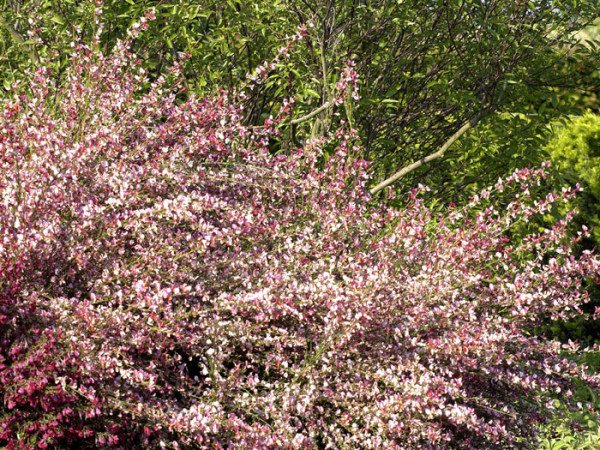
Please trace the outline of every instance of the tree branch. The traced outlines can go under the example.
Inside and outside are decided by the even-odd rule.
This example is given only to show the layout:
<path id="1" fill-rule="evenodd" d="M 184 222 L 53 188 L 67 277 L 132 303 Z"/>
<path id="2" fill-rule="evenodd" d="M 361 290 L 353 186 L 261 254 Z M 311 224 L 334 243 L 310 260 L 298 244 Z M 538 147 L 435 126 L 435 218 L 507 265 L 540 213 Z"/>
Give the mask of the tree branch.
<path id="1" fill-rule="evenodd" d="M 467 131 L 475 126 L 482 118 L 485 114 L 479 114 L 465 124 L 453 135 L 448 139 L 438 151 L 422 158 L 419 160 L 409 165 L 404 167 L 393 175 L 380 183 L 371 189 L 370 192 L 372 195 L 380 191 L 393 183 L 400 178 L 431 161 L 442 157 L 448 148 L 456 141 Z"/>
<path id="2" fill-rule="evenodd" d="M 295 119 L 291 120 L 291 124 L 295 125 L 303 122 L 310 119 L 324 110 L 332 106 L 332 102 L 326 101 L 323 105 L 306 115 L 302 117 Z"/>

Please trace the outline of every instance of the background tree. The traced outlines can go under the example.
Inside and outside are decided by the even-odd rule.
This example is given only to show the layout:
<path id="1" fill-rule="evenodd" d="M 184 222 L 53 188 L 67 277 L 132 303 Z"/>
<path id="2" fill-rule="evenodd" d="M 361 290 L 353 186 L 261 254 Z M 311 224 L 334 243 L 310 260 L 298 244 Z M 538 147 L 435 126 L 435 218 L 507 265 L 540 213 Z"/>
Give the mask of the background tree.
<path id="1" fill-rule="evenodd" d="M 101 44 L 108 52 L 133 20 L 152 7 L 158 19 L 149 24 L 149 31 L 131 45 L 154 80 L 174 59 L 183 56 L 187 86 L 200 94 L 215 92 L 217 88 L 236 89 L 245 83 L 247 74 L 274 57 L 284 38 L 294 33 L 299 25 L 308 25 L 306 45 L 298 46 L 263 85 L 248 97 L 246 108 L 248 125 L 261 125 L 288 96 L 296 97 L 298 117 L 322 107 L 321 112 L 302 124 L 284 124 L 281 137 L 272 142 L 272 151 L 287 150 L 335 126 L 341 109 L 357 129 L 364 146 L 364 156 L 376 162 L 373 168 L 374 181 L 380 181 L 403 167 L 435 152 L 468 121 L 485 120 L 469 138 L 468 145 L 454 146 L 444 156 L 402 180 L 403 187 L 422 182 L 435 186 L 434 195 L 460 202 L 473 189 L 494 180 L 512 168 L 541 159 L 539 150 L 546 123 L 566 110 L 558 99 L 556 87 L 581 88 L 589 79 L 597 53 L 595 47 L 581 45 L 573 34 L 600 14 L 599 1 L 501 0 L 379 0 L 227 1 L 149 0 L 141 1 L 110 0 L 103 3 L 105 26 Z M 4 0 L 2 15 L 5 69 L 1 75 L 6 87 L 40 56 L 55 52 L 61 56 L 78 28 L 90 34 L 90 3 L 82 0 L 36 1 Z M 348 110 L 348 104 L 330 106 L 339 68 L 349 59 L 354 59 L 361 82 L 361 102 Z"/>

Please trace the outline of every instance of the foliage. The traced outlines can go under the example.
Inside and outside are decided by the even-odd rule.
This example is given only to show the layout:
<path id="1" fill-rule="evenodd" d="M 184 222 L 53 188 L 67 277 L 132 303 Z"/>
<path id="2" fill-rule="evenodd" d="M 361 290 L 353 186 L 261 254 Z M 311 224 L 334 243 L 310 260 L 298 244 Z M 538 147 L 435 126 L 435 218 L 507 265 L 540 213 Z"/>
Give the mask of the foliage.
<path id="1" fill-rule="evenodd" d="M 600 111 L 600 71 L 596 66 L 596 70 L 591 72 L 584 70 L 578 70 L 579 73 L 586 73 L 589 80 L 586 84 L 589 88 L 569 93 L 573 103 L 580 107 L 579 114 L 585 113 L 586 110 L 596 111 Z M 600 39 L 600 16 L 593 23 L 586 27 L 576 34 L 576 38 L 580 40 L 584 45 L 597 46 Z"/>
<path id="2" fill-rule="evenodd" d="M 331 0 L 255 0 L 247 3 L 237 0 L 146 0 L 138 1 L 106 0 L 102 7 L 106 25 L 101 41 L 106 53 L 123 36 L 134 18 L 141 17 L 148 8 L 153 8 L 157 17 L 147 32 L 132 44 L 151 80 L 159 77 L 181 55 L 187 55 L 183 64 L 187 87 L 201 96 L 215 93 L 221 88 L 233 89 L 245 83 L 245 77 L 263 61 L 273 58 L 286 35 L 292 35 L 301 24 L 309 27 L 306 42 L 272 73 L 270 80 L 245 99 L 246 124 L 258 126 L 278 110 L 285 98 L 295 97 L 295 114 L 302 116 L 330 101 L 340 68 L 351 58 L 361 79 L 361 101 L 326 108 L 309 121 L 296 125 L 281 123 L 282 135 L 271 140 L 271 152 L 302 146 L 307 139 L 338 127 L 340 117 L 347 117 L 356 128 L 363 143 L 363 157 L 376 162 L 370 168 L 378 179 L 435 150 L 467 120 L 486 110 L 532 115 L 519 124 L 520 133 L 505 133 L 504 120 L 493 115 L 479 133 L 484 140 L 492 140 L 497 150 L 494 160 L 486 159 L 481 147 L 463 147 L 463 151 L 450 153 L 452 164 L 440 163 L 403 180 L 404 186 L 414 186 L 423 181 L 440 188 L 446 196 L 466 201 L 462 187 L 474 178 L 487 186 L 507 167 L 516 167 L 521 156 L 542 161 L 524 149 L 522 139 L 531 140 L 544 131 L 543 125 L 562 111 L 556 87 L 582 88 L 599 57 L 596 47 L 582 45 L 573 34 L 600 14 L 598 0 L 582 2 L 537 0 L 526 2 L 515 0 L 466 1 L 428 0 L 335 1 Z M 70 43 L 79 28 L 85 36 L 93 35 L 90 2 L 82 0 L 37 1 L 15 0 L 5 1 L 0 17 L 30 44 L 21 44 L 4 28 L 3 79 L 8 87 L 31 62 L 31 53 L 67 55 Z M 57 66 L 66 68 L 66 58 Z"/>
<path id="3" fill-rule="evenodd" d="M 559 168 L 564 180 L 571 184 L 579 183 L 585 188 L 577 203 L 581 213 L 580 217 L 582 221 L 595 227 L 593 234 L 595 243 L 600 243 L 600 116 L 588 113 L 581 117 L 570 120 L 565 123 L 556 127 L 556 132 L 552 140 L 547 144 L 546 149 Z"/>
<path id="4" fill-rule="evenodd" d="M 517 444 L 534 437 L 536 425 L 553 411 L 543 400 L 548 394 L 570 390 L 576 377 L 596 389 L 597 380 L 560 355 L 561 345 L 527 333 L 546 317 L 563 318 L 576 313 L 587 295 L 580 290 L 583 278 L 598 274 L 600 260 L 587 251 L 575 259 L 564 233 L 570 217 L 513 245 L 505 233 L 575 195 L 569 189 L 537 200 L 529 192 L 544 176 L 544 170 L 521 169 L 475 197 L 466 208 L 452 208 L 439 217 L 425 207 L 416 190 L 402 211 L 373 204 L 367 190 L 367 163 L 359 157 L 355 131 L 348 124 L 287 154 L 270 155 L 267 142 L 292 112 L 290 102 L 266 127 L 245 127 L 237 94 L 224 92 L 211 98 L 178 97 L 183 81 L 178 65 L 165 78 L 151 82 L 127 42 L 117 43 L 111 55 L 102 54 L 97 37 L 92 47 L 77 45 L 60 84 L 44 65 L 25 83 L 13 85 L 13 98 L 3 102 L 0 123 L 0 446 L 15 447 L 183 446 L 261 448 L 337 447 L 384 448 L 451 446 L 470 448 Z M 350 67 L 339 75 L 339 92 L 352 91 L 356 75 Z M 513 200 L 500 211 L 493 206 L 497 196 L 513 193 Z M 132 40 L 147 23 L 133 26 Z"/>
<path id="5" fill-rule="evenodd" d="M 573 185 L 578 184 L 582 186 L 582 191 L 573 204 L 579 212 L 572 227 L 571 234 L 583 225 L 593 227 L 592 233 L 590 237 L 582 239 L 578 244 L 578 249 L 598 249 L 600 241 L 600 211 L 599 207 L 600 193 L 600 117 L 587 112 L 585 115 L 558 123 L 552 127 L 555 131 L 551 140 L 547 142 L 544 149 L 551 157 L 556 169 L 551 183 L 555 185 Z M 584 321 L 579 318 L 563 323 L 555 323 L 550 326 L 547 333 L 562 340 L 575 339 L 581 342 L 591 343 L 600 341 L 600 324 L 599 320 L 591 321 Z M 600 304 L 600 287 L 594 283 L 588 283 L 588 288 L 592 301 L 583 307 L 587 312 L 593 312 Z"/>
<path id="6" fill-rule="evenodd" d="M 86 0 L 32 1 L 18 0 L 5 2 L 2 12 L 4 23 L 10 25 L 28 44 L 19 43 L 6 28 L 2 28 L 4 39 L 3 61 L 7 67 L 1 77 L 12 81 L 33 64 L 30 50 L 34 49 L 39 56 L 47 57 L 53 54 L 68 55 L 71 41 L 79 39 L 86 42 L 94 33 L 93 26 L 94 8 L 100 8 L 105 27 L 101 36 L 101 45 L 107 54 L 119 39 L 123 39 L 131 25 L 151 8 L 157 18 L 149 23 L 146 32 L 135 39 L 131 45 L 152 80 L 164 74 L 183 53 L 187 56 L 184 73 L 186 83 L 198 93 L 216 92 L 219 88 L 238 86 L 263 61 L 273 55 L 287 34 L 293 34 L 296 27 L 290 20 L 280 2 L 271 0 L 250 2 L 205 0 L 201 2 L 186 0 L 172 0 L 164 1 L 148 0 L 134 1 L 110 0 L 93 2 Z M 62 60 L 63 66 L 69 62 Z"/>
<path id="7" fill-rule="evenodd" d="M 594 41 L 600 38 L 600 18 L 597 18 L 594 22 L 577 33 L 577 38 L 585 42 L 590 41 Z"/>

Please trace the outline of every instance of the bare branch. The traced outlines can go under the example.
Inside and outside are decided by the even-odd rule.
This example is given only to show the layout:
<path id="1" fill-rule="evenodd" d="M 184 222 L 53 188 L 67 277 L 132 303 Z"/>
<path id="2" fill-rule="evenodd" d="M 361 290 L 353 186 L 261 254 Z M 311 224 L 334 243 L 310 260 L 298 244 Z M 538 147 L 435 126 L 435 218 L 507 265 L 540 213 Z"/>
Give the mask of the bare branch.
<path id="1" fill-rule="evenodd" d="M 457 132 L 448 139 L 438 151 L 422 158 L 415 162 L 409 165 L 404 167 L 393 175 L 377 185 L 370 190 L 370 194 L 375 194 L 393 183 L 400 178 L 431 161 L 442 157 L 448 148 L 455 142 L 467 131 L 475 126 L 480 121 L 483 116 L 480 114 L 472 119 L 461 127 Z"/>

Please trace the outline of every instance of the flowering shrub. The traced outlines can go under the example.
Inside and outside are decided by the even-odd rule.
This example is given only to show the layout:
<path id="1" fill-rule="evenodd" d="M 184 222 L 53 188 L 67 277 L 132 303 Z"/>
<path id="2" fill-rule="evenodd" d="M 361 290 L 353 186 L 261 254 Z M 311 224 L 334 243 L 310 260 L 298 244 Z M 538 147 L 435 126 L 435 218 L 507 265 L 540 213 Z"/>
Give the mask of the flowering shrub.
<path id="1" fill-rule="evenodd" d="M 354 132 L 344 129 L 286 155 L 270 156 L 267 145 L 269 131 L 250 130 L 241 125 L 242 111 L 227 92 L 216 98 L 179 100 L 177 88 L 162 79 L 150 84 L 134 55 L 121 43 L 110 57 L 82 45 L 76 49 L 66 83 L 56 86 L 51 72 L 40 68 L 27 86 L 15 86 L 15 96 L 1 106 L 0 123 L 0 445 L 15 448 L 58 446 L 99 447 L 365 448 L 472 447 L 512 443 L 531 436 L 552 405 L 545 396 L 570 389 L 574 377 L 595 381 L 558 355 L 561 347 L 529 333 L 544 318 L 566 316 L 587 298 L 579 289 L 584 277 L 597 273 L 599 262 L 590 252 L 575 260 L 564 238 L 565 221 L 514 246 L 505 235 L 511 227 L 574 193 L 568 191 L 539 200 L 529 199 L 527 187 L 543 178 L 543 170 L 520 170 L 477 198 L 464 210 L 452 209 L 443 217 L 434 217 L 414 192 L 408 207 L 396 210 L 373 204 L 366 189 L 366 162 L 354 158 Z M 495 194 L 512 189 L 517 197 L 500 212 L 493 206 Z M 337 146 L 329 158 L 321 157 L 323 147 Z"/>

